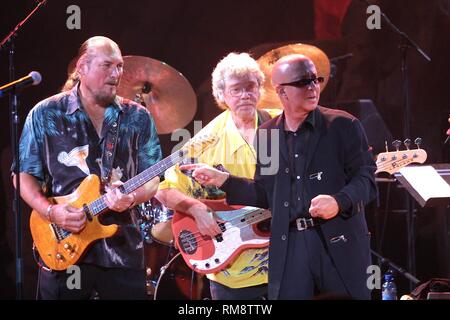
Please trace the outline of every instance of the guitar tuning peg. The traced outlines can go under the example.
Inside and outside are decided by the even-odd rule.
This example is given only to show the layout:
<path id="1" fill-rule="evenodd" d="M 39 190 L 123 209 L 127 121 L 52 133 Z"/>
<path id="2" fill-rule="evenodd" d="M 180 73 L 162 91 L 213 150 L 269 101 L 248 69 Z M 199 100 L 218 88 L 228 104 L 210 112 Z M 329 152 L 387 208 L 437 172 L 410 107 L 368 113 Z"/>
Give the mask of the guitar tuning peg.
<path id="1" fill-rule="evenodd" d="M 402 142 L 399 140 L 394 140 L 392 143 L 393 147 L 397 150 L 395 151 L 399 151 L 399 147 L 401 146 Z"/>
<path id="2" fill-rule="evenodd" d="M 417 146 L 418 150 L 419 149 L 421 144 L 422 144 L 422 138 L 418 137 L 414 140 L 414 142 Z"/>
<path id="3" fill-rule="evenodd" d="M 389 152 L 388 148 L 388 144 L 386 140 L 385 141 L 385 146 L 386 152 Z"/>
<path id="4" fill-rule="evenodd" d="M 404 144 L 407 149 L 409 150 L 409 146 L 410 146 L 412 141 L 410 141 L 412 140 L 408 138 L 404 140 Z"/>

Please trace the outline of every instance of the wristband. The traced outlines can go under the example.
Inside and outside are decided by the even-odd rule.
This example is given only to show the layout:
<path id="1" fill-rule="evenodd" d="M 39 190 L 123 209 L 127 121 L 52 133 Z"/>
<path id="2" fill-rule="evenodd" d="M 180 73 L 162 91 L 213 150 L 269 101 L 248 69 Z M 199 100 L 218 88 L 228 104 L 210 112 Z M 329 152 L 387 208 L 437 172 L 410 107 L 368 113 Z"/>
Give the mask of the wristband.
<path id="1" fill-rule="evenodd" d="M 46 214 L 46 219 L 50 222 L 52 222 L 51 215 L 52 209 L 54 205 L 52 204 L 51 204 L 47 207 Z"/>

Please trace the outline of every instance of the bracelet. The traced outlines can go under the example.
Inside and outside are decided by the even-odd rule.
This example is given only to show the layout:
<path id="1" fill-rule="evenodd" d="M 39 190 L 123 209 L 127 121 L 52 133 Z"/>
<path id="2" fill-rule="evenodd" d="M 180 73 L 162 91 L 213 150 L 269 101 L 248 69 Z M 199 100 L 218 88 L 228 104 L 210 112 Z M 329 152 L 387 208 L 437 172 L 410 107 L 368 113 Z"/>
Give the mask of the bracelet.
<path id="1" fill-rule="evenodd" d="M 137 205 L 136 200 L 136 193 L 135 191 L 130 194 L 133 196 L 133 201 L 129 207 L 130 208 L 132 208 L 136 206 Z"/>
<path id="2" fill-rule="evenodd" d="M 51 216 L 51 212 L 53 211 L 51 211 L 54 205 L 52 204 L 51 204 L 47 207 L 46 214 L 46 219 L 50 222 L 52 222 Z"/>

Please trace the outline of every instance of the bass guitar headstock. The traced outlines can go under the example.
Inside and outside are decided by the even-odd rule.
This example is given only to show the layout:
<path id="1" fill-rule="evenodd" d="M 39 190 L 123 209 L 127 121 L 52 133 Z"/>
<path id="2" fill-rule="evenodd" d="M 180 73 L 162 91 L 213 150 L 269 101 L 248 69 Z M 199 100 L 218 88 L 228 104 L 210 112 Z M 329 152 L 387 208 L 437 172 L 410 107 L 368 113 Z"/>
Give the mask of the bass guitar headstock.
<path id="1" fill-rule="evenodd" d="M 388 152 L 387 142 L 386 145 L 386 152 L 378 154 L 376 162 L 377 168 L 376 173 L 382 172 L 386 172 L 390 174 L 393 174 L 397 172 L 402 168 L 412 163 L 423 163 L 427 160 L 427 155 L 426 151 L 420 148 L 420 144 L 422 143 L 422 139 L 417 137 L 414 141 L 417 147 L 416 149 L 410 149 L 411 141 L 410 139 L 407 139 L 403 142 L 407 150 L 399 150 L 402 143 L 400 140 L 396 140 L 391 143 L 397 151 Z"/>

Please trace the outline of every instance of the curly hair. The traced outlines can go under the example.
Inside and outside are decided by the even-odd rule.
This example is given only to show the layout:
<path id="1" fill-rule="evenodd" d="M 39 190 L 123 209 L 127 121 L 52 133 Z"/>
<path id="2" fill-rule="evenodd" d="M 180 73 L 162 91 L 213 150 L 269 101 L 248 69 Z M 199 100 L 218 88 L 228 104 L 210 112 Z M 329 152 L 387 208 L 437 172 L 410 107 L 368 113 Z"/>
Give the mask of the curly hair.
<path id="1" fill-rule="evenodd" d="M 239 77 L 247 75 L 254 75 L 258 82 L 261 96 L 263 93 L 263 84 L 265 77 L 256 60 L 251 57 L 248 53 L 238 53 L 232 52 L 222 59 L 217 65 L 212 73 L 212 92 L 216 102 L 220 108 L 224 109 L 228 108 L 224 100 L 225 80 L 230 77 L 237 76 Z"/>

